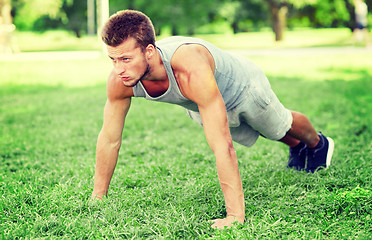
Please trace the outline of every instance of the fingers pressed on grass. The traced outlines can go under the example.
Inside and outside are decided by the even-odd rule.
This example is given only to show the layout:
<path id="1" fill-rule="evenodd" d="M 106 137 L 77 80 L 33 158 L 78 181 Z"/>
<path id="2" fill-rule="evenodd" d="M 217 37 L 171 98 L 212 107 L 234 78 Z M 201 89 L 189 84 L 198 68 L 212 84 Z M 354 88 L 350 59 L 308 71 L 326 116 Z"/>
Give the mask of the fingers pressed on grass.
<path id="1" fill-rule="evenodd" d="M 215 229 L 221 229 L 230 228 L 232 225 L 237 224 L 242 224 L 241 222 L 236 219 L 237 218 L 233 216 L 229 216 L 227 217 L 222 219 L 218 219 L 210 220 L 208 221 L 213 224 L 210 226 Z"/>

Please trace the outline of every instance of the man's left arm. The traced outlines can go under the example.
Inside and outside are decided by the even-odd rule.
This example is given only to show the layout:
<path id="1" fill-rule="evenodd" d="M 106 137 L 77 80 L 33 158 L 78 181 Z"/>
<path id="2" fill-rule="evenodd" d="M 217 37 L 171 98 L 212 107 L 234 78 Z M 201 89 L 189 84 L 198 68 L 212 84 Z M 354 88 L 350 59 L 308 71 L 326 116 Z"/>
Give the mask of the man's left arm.
<path id="1" fill-rule="evenodd" d="M 245 218 L 245 212 L 244 197 L 241 179 L 238 167 L 238 163 L 236 153 L 232 141 L 228 125 L 225 107 L 222 97 L 215 96 L 215 99 L 210 99 L 209 103 L 205 105 L 198 105 L 202 120 L 205 133 L 208 143 L 215 155 L 216 159 L 217 171 L 222 191 L 224 195 L 227 214 L 227 218 L 213 220 L 214 224 L 214 227 L 220 228 L 231 225 L 232 222 L 237 221 L 243 223 Z"/>
<path id="2" fill-rule="evenodd" d="M 197 103 L 202 120 L 206 138 L 208 143 L 216 158 L 217 171 L 221 187 L 224 195 L 227 214 L 227 218 L 213 220 L 212 227 L 221 228 L 229 226 L 236 221 L 243 223 L 245 218 L 245 210 L 243 189 L 239 171 L 236 153 L 233 145 L 228 123 L 226 109 L 224 102 L 213 75 L 213 69 L 208 59 L 208 55 L 199 48 L 195 49 L 192 47 L 185 47 L 178 50 L 172 59 L 172 63 L 179 86 L 184 96 Z"/>

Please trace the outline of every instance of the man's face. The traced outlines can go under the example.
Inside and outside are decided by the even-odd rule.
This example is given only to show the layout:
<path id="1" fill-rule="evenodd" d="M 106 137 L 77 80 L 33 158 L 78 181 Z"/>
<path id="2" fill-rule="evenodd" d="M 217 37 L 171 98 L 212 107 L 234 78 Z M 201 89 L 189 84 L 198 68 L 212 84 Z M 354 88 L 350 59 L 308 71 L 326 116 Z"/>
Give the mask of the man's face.
<path id="1" fill-rule="evenodd" d="M 149 65 L 144 54 L 134 38 L 129 38 L 121 44 L 115 47 L 107 46 L 108 54 L 111 59 L 112 59 L 115 71 L 119 76 L 123 82 L 125 86 L 130 87 L 134 86 L 141 80 L 145 79 L 149 73 Z"/>

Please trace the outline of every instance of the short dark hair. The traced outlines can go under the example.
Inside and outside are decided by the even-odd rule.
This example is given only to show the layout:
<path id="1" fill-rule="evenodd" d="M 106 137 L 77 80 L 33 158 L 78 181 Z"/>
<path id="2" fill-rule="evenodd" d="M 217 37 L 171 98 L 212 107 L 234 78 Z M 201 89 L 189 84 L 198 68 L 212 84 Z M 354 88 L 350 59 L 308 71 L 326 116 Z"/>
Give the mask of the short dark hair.
<path id="1" fill-rule="evenodd" d="M 111 16 L 104 26 L 101 35 L 103 41 L 106 45 L 110 46 L 115 47 L 121 44 L 127 39 L 131 37 L 135 39 L 143 51 L 149 44 L 155 45 L 155 32 L 154 27 L 150 19 L 146 15 L 141 12 L 133 10 L 123 10 L 118 12 Z"/>

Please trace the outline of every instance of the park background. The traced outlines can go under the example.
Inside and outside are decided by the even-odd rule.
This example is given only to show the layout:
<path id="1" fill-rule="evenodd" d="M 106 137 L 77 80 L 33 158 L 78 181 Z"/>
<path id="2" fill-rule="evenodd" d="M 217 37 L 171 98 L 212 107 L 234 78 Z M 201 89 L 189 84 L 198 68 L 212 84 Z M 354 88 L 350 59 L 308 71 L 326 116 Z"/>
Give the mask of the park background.
<path id="1" fill-rule="evenodd" d="M 355 41 L 352 32 L 355 25 L 353 3 L 348 0 L 245 0 L 152 1 L 136 0 L 121 1 L 35 0 L 0 0 L 1 14 L 11 20 L 5 24 L 16 26 L 6 48 L 0 55 L 0 231 L 2 239 L 101 239 L 184 239 L 370 239 L 372 235 L 372 181 L 371 177 L 372 133 L 372 52 L 364 42 Z M 329 169 L 312 174 L 286 169 L 288 149 L 281 144 L 261 139 L 253 147 L 248 149 L 236 144 L 246 203 L 246 223 L 225 230 L 210 229 L 208 220 L 225 216 L 223 197 L 218 182 L 213 155 L 206 142 L 202 129 L 190 120 L 181 107 L 134 99 L 127 119 L 117 167 L 111 183 L 109 196 L 99 203 L 90 200 L 93 183 L 96 139 L 102 123 L 105 100 L 105 84 L 111 65 L 97 34 L 103 21 L 108 15 L 125 8 L 141 10 L 152 17 L 159 39 L 176 34 L 203 38 L 226 50 L 246 56 L 263 68 L 280 100 L 289 108 L 303 112 L 311 119 L 315 127 L 335 140 L 336 148 L 332 164 Z M 368 0 L 369 12 L 372 8 L 372 2 Z"/>

